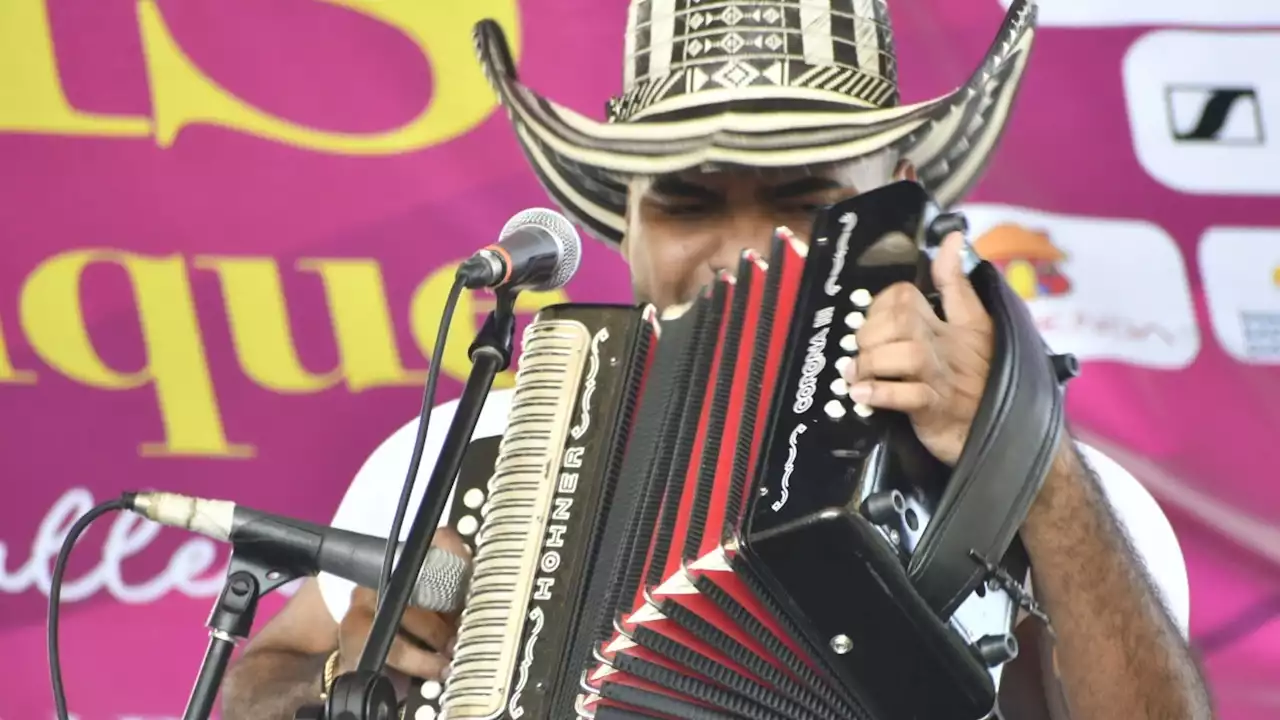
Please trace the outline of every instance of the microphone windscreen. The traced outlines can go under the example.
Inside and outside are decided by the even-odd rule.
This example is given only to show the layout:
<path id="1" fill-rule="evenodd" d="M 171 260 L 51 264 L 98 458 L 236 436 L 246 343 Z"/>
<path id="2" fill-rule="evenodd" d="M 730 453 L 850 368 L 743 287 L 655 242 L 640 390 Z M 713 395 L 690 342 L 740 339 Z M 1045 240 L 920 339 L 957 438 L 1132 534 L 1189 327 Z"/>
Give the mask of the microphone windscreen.
<path id="1" fill-rule="evenodd" d="M 471 564 L 469 560 L 437 547 L 433 547 L 429 550 L 411 597 L 411 604 L 416 607 L 435 612 L 455 612 L 461 609 L 465 601 L 471 573 Z"/>
<path id="2" fill-rule="evenodd" d="M 537 228 L 547 233 L 555 242 L 559 250 L 559 258 L 551 278 L 538 286 L 538 290 L 549 290 L 561 287 L 568 283 L 578 271 L 581 260 L 581 239 L 572 222 L 559 212 L 544 208 L 531 208 L 515 215 L 506 223 L 499 234 L 500 242 L 517 232 L 532 227 Z"/>

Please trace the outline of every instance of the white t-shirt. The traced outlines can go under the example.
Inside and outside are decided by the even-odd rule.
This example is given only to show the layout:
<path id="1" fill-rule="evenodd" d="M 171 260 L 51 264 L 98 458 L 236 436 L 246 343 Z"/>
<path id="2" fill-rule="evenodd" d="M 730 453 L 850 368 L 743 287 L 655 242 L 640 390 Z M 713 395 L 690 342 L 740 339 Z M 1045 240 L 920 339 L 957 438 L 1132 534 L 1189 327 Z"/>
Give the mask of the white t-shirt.
<path id="1" fill-rule="evenodd" d="M 1082 453 L 1095 471 L 1114 511 L 1161 593 L 1170 615 L 1186 636 L 1189 624 L 1189 585 L 1185 563 L 1178 541 L 1168 520 L 1155 500 L 1131 474 L 1110 458 L 1093 448 L 1080 443 Z M 332 523 L 337 528 L 373 535 L 386 536 L 389 532 L 415 441 L 418 423 L 416 418 L 391 435 L 375 450 L 358 472 L 340 505 Z M 457 407 L 457 400 L 436 407 L 431 414 L 423 457 L 401 537 L 407 536 L 413 515 L 428 485 L 433 466 Z M 499 436 L 504 432 L 513 389 L 491 391 L 479 418 L 473 439 Z M 349 606 L 353 583 L 322 573 L 319 577 L 320 591 L 334 619 L 341 620 Z"/>

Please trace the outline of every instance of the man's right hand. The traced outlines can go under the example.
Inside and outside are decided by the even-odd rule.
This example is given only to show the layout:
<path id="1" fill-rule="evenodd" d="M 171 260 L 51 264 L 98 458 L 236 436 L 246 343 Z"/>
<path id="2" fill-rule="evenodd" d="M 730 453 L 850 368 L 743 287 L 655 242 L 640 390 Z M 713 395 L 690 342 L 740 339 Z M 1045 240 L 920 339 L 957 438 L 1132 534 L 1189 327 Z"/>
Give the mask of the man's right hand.
<path id="1" fill-rule="evenodd" d="M 439 680 L 450 661 L 459 618 L 458 613 L 440 613 L 410 607 L 405 610 L 398 635 L 388 655 L 387 668 L 400 693 L 407 691 L 407 678 Z M 376 591 L 358 587 L 353 591 L 350 606 L 339 626 L 339 651 L 338 674 L 353 671 L 357 666 L 370 632 L 377 607 Z M 437 532 L 433 540 L 433 545 L 461 557 L 470 558 L 470 551 L 459 535 L 450 530 L 442 529 Z"/>

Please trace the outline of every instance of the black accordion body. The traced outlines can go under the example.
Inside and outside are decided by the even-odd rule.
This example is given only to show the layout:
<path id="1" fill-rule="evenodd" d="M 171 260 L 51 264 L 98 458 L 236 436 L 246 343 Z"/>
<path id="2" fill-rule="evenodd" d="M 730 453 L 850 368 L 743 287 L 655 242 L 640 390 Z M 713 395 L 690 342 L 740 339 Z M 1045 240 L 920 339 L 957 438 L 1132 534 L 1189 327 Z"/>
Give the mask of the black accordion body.
<path id="1" fill-rule="evenodd" d="M 546 308 L 528 327 L 508 422 L 491 477 L 460 477 L 457 498 L 483 493 L 472 582 L 447 685 L 413 695 L 406 717 L 527 720 L 669 718 L 704 720 L 975 720 L 993 711 L 1000 667 L 1017 653 L 1012 633 L 1019 605 L 1018 587 L 991 578 L 1026 578 L 1029 566 L 1015 534 L 1041 478 L 1004 481 L 1012 500 L 996 500 L 990 485 L 956 488 L 951 470 L 922 448 L 905 417 L 856 404 L 848 397 L 840 369 L 858 355 L 856 334 L 875 295 L 894 283 L 915 283 L 936 305 L 927 252 L 954 216 L 937 214 L 917 184 L 899 183 L 836 205 L 819 220 L 807 247 L 780 229 L 767 258 L 745 252 L 735 275 L 723 274 L 690 304 L 659 316 L 651 307 L 569 304 Z M 472 511 L 459 502 L 452 521 Z M 1035 442 L 1057 443 L 1053 431 Z"/>

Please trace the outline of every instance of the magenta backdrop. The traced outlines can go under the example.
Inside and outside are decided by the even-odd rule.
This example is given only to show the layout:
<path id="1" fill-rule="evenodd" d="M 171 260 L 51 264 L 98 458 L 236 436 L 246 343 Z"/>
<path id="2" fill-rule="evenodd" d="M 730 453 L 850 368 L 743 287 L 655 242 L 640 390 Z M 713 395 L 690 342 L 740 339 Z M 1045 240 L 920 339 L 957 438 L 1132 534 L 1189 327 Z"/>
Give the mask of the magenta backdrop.
<path id="1" fill-rule="evenodd" d="M 520 71 L 534 87 L 595 118 L 620 86 L 624 1 L 521 0 L 472 0 L 468 2 L 259 0 L 26 0 L 0 4 L 0 465 L 7 496 L 0 527 L 0 720 L 52 719 L 44 640 L 48 579 L 59 539 L 79 512 L 125 489 L 155 487 L 234 500 L 319 521 L 327 520 L 364 457 L 417 409 L 426 345 L 434 335 L 442 292 L 440 269 L 491 238 L 511 213 L 546 202 L 471 59 L 467 29 L 476 17 L 497 14 L 521 40 Z M 1104 230 L 1055 236 L 1083 308 L 1089 287 L 1121 288 L 1102 315 L 1031 299 L 1047 328 L 1067 316 L 1076 324 L 1061 342 L 1081 344 L 1087 367 L 1070 400 L 1076 426 L 1124 462 L 1161 499 L 1181 538 L 1191 571 L 1193 636 L 1206 642 L 1206 662 L 1224 719 L 1249 720 L 1280 715 L 1280 620 L 1228 632 L 1280 596 L 1280 499 L 1272 469 L 1279 464 L 1280 354 L 1254 331 L 1252 358 L 1225 351 L 1235 308 L 1274 330 L 1280 290 L 1263 282 L 1247 302 L 1236 297 L 1254 270 L 1280 268 L 1280 190 L 1253 161 L 1274 152 L 1280 83 L 1254 89 L 1229 115 L 1217 143 L 1167 158 L 1145 92 L 1194 115 L 1196 89 L 1221 79 L 1187 62 L 1205 38 L 1244 48 L 1229 36 L 1170 36 L 1187 48 L 1165 84 L 1192 87 L 1188 111 L 1141 64 L 1164 26 L 1197 19 L 1200 2 L 1046 2 L 1046 24 L 1009 133 L 974 200 L 1053 213 L 1041 226 L 1066 218 L 1143 220 L 1174 249 L 1172 265 Z M 121 518 L 104 520 L 76 548 L 62 625 L 64 667 L 72 711 L 83 720 L 179 717 L 201 659 L 207 615 L 220 584 L 226 553 L 209 543 Z M 908 0 L 894 3 L 905 93 L 913 101 L 950 89 L 974 68 L 1004 11 L 997 0 Z M 1123 350 L 1112 335 L 1134 332 L 1150 308 L 1115 309 L 1163 281 L 1187 284 L 1186 323 L 1167 322 L 1186 350 Z M 615 254 L 589 241 L 582 271 L 566 292 L 575 301 L 627 301 L 626 269 Z M 470 330 L 456 329 L 442 400 L 457 394 Z M 1252 32 L 1258 63 L 1236 62 L 1246 72 L 1280 58 L 1276 33 Z M 1200 243 L 1209 227 L 1255 229 L 1232 240 L 1225 260 Z M 1280 23 L 1270 5 L 1244 2 L 1229 24 Z M 483 297 L 461 315 L 482 318 Z M 284 598 L 268 599 L 259 626 Z M 1186 281 L 1160 279 L 1165 264 Z"/>

